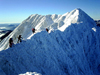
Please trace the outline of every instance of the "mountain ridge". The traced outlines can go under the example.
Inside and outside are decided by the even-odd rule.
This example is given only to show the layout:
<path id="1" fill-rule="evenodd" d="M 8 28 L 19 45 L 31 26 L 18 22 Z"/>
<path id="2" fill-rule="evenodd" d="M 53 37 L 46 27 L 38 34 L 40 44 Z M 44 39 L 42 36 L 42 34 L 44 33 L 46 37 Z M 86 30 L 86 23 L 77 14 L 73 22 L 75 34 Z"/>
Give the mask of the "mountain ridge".
<path id="1" fill-rule="evenodd" d="M 82 18 L 77 16 L 79 16 L 79 12 L 80 10 L 82 14 L 86 13 L 81 10 L 82 9 L 77 8 L 79 9 L 76 9 L 72 11 L 69 13 L 67 13 L 69 14 L 65 16 L 61 15 L 63 16 L 58 16 L 58 19 L 54 19 L 54 20 L 48 15 L 44 16 L 36 14 L 30 16 L 19 25 L 14 31 L 15 32 L 13 32 L 7 37 L 10 37 L 8 38 L 13 37 L 14 41 L 15 40 L 14 42 L 18 41 L 17 40 L 17 38 L 16 37 L 21 34 L 22 35 L 24 39 L 26 39 L 32 34 L 31 30 L 32 28 L 36 28 L 38 31 L 36 32 L 39 32 L 43 30 L 45 30 L 45 28 L 49 28 L 51 32 L 52 29 L 61 29 L 59 30 L 64 31 L 64 29 L 70 25 L 72 24 L 70 23 L 78 23 L 77 19 L 78 20 L 79 17 L 80 22 L 85 20 L 86 23 L 91 23 L 90 22 L 92 23 L 92 21 L 95 26 L 95 24 L 92 20 L 89 22 L 83 18 L 85 17 L 83 16 Z M 5 48 L 3 47 L 2 46 L 1 44 L 0 49 L 0 50 L 4 50 L 2 48 Z M 7 49 L 8 48 L 7 45 L 9 44 L 6 44 Z M 92 19 L 89 17 L 88 15 L 89 19 Z M 86 14 L 85 15 L 88 16 Z M 54 21 L 55 20 L 57 21 Z"/>

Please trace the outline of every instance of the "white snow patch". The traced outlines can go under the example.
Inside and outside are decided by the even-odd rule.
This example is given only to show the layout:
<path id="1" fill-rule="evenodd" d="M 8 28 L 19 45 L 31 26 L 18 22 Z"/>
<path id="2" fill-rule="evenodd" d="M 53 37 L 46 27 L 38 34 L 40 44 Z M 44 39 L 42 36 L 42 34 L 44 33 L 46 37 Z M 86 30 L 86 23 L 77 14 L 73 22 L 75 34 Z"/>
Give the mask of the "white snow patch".
<path id="1" fill-rule="evenodd" d="M 21 75 L 42 75 L 42 74 L 35 72 L 27 72 L 24 74 L 18 74 Z"/>
<path id="2" fill-rule="evenodd" d="M 95 32 L 96 32 L 96 28 L 94 27 L 91 29 Z"/>
<path id="3" fill-rule="evenodd" d="M 31 34 L 27 39 L 31 39 L 31 37 L 35 34 Z"/>

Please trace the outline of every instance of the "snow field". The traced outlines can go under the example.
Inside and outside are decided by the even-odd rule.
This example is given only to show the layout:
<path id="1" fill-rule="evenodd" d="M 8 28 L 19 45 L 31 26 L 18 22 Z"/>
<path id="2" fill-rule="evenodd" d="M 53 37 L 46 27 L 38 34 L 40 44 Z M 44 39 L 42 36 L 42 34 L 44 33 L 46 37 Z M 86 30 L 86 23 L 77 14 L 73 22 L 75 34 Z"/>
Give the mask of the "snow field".
<path id="1" fill-rule="evenodd" d="M 56 74 L 61 75 L 73 74 L 82 75 L 93 75 L 92 69 L 93 70 L 95 71 L 96 67 L 97 66 L 92 66 L 93 65 L 97 64 L 97 61 L 91 62 L 89 61 L 94 60 L 95 60 L 95 56 L 93 56 L 90 54 L 92 54 L 94 50 L 92 52 L 88 52 L 90 51 L 88 46 L 91 46 L 91 49 L 94 49 L 94 44 L 89 43 L 94 40 L 92 36 L 93 35 L 95 35 L 95 33 L 92 29 L 90 30 L 86 30 L 84 33 L 83 31 L 85 28 L 84 23 L 83 26 L 84 26 L 81 31 L 82 32 L 78 32 L 81 30 L 77 29 L 81 27 L 78 27 L 82 25 L 82 24 L 80 25 L 74 24 L 69 27 L 63 32 L 62 32 L 58 30 L 52 32 L 48 34 L 46 31 L 43 31 L 36 34 L 30 39 L 19 44 L 17 44 L 12 48 L 7 49 L 9 50 L 3 51 L 2 51 L 0 55 L 4 54 L 5 59 L 1 59 L 5 61 L 2 65 L 0 65 L 2 69 L 5 73 L 9 75 L 13 74 L 15 75 L 24 73 L 29 72 L 37 72 L 44 75 L 52 75 Z M 96 51 L 94 55 L 97 55 L 98 51 L 99 52 L 97 48 Z M 87 40 L 89 41 L 87 44 L 82 42 L 86 42 Z M 87 36 L 89 36 L 92 38 L 87 38 Z M 90 34 L 88 33 L 92 33 L 92 35 Z M 91 55 L 92 57 L 92 59 L 91 60 Z M 100 44 L 98 43 L 97 43 L 98 45 Z M 5 70 L 7 69 L 8 71 Z M 83 36 L 83 40 L 82 38 Z M 5 63 L 6 61 L 6 65 Z M 91 68 L 89 67 L 91 66 Z M 98 59 L 99 61 L 99 58 Z"/>

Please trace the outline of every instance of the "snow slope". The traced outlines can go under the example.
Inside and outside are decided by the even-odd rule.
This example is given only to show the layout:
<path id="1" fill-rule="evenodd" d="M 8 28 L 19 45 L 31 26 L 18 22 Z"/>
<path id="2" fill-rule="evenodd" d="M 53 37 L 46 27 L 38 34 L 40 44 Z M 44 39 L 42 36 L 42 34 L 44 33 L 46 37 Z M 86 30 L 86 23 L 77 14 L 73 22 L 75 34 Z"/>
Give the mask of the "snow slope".
<path id="1" fill-rule="evenodd" d="M 8 37 L 6 37 L 0 45 L 0 73 L 10 75 L 27 74 L 31 72 L 31 74 L 35 75 L 35 73 L 46 75 L 99 75 L 100 73 L 100 59 L 99 61 L 100 55 L 100 38 L 99 40 L 100 34 L 100 28 L 97 28 L 97 27 L 94 21 L 84 12 L 80 9 L 76 9 L 72 11 L 63 15 L 55 15 L 57 14 L 43 16 L 39 15 L 32 15 L 30 16 L 19 25 Z M 15 46 L 11 48 L 6 47 L 8 46 L 8 43 L 7 42 L 10 37 L 13 37 L 16 44 L 17 40 L 16 36 L 20 34 L 22 34 L 22 35 L 24 39 L 20 44 L 13 45 Z M 33 35 L 31 31 L 32 27 L 35 27 L 37 30 L 37 32 Z M 50 33 L 45 32 L 45 28 L 49 28 L 50 29 Z M 7 50 L 2 50 L 5 49 Z"/>

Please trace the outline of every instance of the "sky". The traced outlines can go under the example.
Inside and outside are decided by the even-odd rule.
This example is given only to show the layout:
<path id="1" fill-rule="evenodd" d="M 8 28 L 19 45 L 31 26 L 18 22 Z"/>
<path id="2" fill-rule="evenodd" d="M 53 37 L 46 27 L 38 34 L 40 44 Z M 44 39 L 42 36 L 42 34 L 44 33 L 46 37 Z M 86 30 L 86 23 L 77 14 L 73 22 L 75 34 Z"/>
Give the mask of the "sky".
<path id="1" fill-rule="evenodd" d="M 20 23 L 30 16 L 30 15 L 35 14 L 43 15 L 54 14 L 64 14 L 68 12 L 70 12 L 75 9 L 78 8 L 82 9 L 85 13 L 86 13 L 92 18 L 95 20 L 96 20 L 100 19 L 100 0 L 0 0 L 0 23 Z"/>

